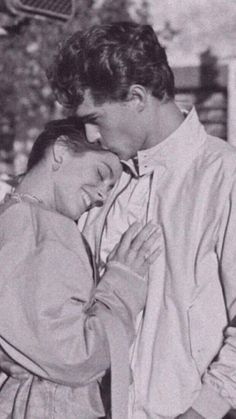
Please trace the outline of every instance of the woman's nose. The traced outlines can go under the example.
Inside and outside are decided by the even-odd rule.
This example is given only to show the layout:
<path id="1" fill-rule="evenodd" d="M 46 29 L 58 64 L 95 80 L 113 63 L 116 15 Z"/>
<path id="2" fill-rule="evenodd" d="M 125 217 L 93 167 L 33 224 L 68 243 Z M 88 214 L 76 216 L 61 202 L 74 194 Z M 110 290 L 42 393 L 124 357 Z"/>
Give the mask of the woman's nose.
<path id="1" fill-rule="evenodd" d="M 108 186 L 109 185 L 104 185 L 98 189 L 98 192 L 99 200 L 103 202 L 103 204 L 106 200 L 108 196 L 110 189 Z"/>
<path id="2" fill-rule="evenodd" d="M 101 136 L 96 126 L 95 126 L 91 124 L 85 124 L 85 129 L 86 135 L 88 142 L 96 144 L 101 144 Z"/>

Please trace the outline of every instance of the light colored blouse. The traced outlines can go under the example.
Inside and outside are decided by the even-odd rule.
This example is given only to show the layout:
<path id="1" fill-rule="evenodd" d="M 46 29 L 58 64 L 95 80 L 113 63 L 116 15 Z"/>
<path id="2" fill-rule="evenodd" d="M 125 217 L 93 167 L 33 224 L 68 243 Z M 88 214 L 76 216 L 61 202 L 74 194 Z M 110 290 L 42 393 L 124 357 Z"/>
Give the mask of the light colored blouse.
<path id="1" fill-rule="evenodd" d="M 10 377 L 5 381 L 0 392 L 0 419 L 43 419 L 53 418 L 60 419 L 93 419 L 105 415 L 100 395 L 99 380 L 112 363 L 112 377 L 113 387 L 112 398 L 114 418 L 126 417 L 127 407 L 129 371 L 128 366 L 128 344 L 133 341 L 135 320 L 138 313 L 144 306 L 146 291 L 145 281 L 124 266 L 117 263 L 108 264 L 106 271 L 99 284 L 95 287 L 91 265 L 81 236 L 76 225 L 72 220 L 32 202 L 17 202 L 13 199 L 0 206 L 0 343 L 3 349 L 17 362 L 29 370 L 33 374 L 25 381 L 19 382 Z"/>

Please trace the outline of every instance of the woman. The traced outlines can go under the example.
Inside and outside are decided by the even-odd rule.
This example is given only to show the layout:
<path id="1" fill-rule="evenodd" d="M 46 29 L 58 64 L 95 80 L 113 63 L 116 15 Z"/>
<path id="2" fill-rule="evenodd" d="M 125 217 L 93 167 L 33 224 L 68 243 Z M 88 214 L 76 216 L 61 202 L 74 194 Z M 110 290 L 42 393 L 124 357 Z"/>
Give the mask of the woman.
<path id="1" fill-rule="evenodd" d="M 149 224 L 142 229 L 136 223 L 129 228 L 110 256 L 104 275 L 98 279 L 89 247 L 75 223 L 84 212 L 96 205 L 102 205 L 121 173 L 121 167 L 118 157 L 107 151 L 102 151 L 86 142 L 83 129 L 77 122 L 71 120 L 50 123 L 34 144 L 29 160 L 27 172 L 14 192 L 7 196 L 0 209 L 0 345 L 11 358 L 30 372 L 26 380 L 20 382 L 9 377 L 0 390 L 0 419 L 47 419 L 52 417 L 56 419 L 94 419 L 105 415 L 100 393 L 99 382 L 111 363 L 113 418 L 125 418 L 127 414 L 128 372 L 128 344 L 132 343 L 136 316 L 144 306 L 147 283 L 144 278 L 150 263 L 154 261 L 159 253 L 158 244 L 158 227 Z"/>

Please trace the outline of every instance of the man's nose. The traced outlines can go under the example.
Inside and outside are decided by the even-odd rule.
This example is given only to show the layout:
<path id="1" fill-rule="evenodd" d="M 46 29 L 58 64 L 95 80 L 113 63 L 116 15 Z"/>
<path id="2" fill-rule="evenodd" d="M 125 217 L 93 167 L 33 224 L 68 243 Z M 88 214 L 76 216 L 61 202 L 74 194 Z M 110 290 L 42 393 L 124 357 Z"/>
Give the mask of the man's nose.
<path id="1" fill-rule="evenodd" d="M 94 126 L 90 124 L 85 124 L 85 129 L 87 140 L 88 142 L 96 144 L 101 144 L 101 136 L 96 126 Z"/>

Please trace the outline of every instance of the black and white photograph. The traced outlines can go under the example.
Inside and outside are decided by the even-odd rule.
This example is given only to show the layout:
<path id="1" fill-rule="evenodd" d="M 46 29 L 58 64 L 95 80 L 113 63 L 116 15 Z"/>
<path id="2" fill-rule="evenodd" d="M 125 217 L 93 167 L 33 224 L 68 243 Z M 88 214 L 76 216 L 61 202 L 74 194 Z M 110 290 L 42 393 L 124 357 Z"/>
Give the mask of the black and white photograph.
<path id="1" fill-rule="evenodd" d="M 236 0 L 0 0 L 0 415 L 0 419 L 236 419 Z"/>

